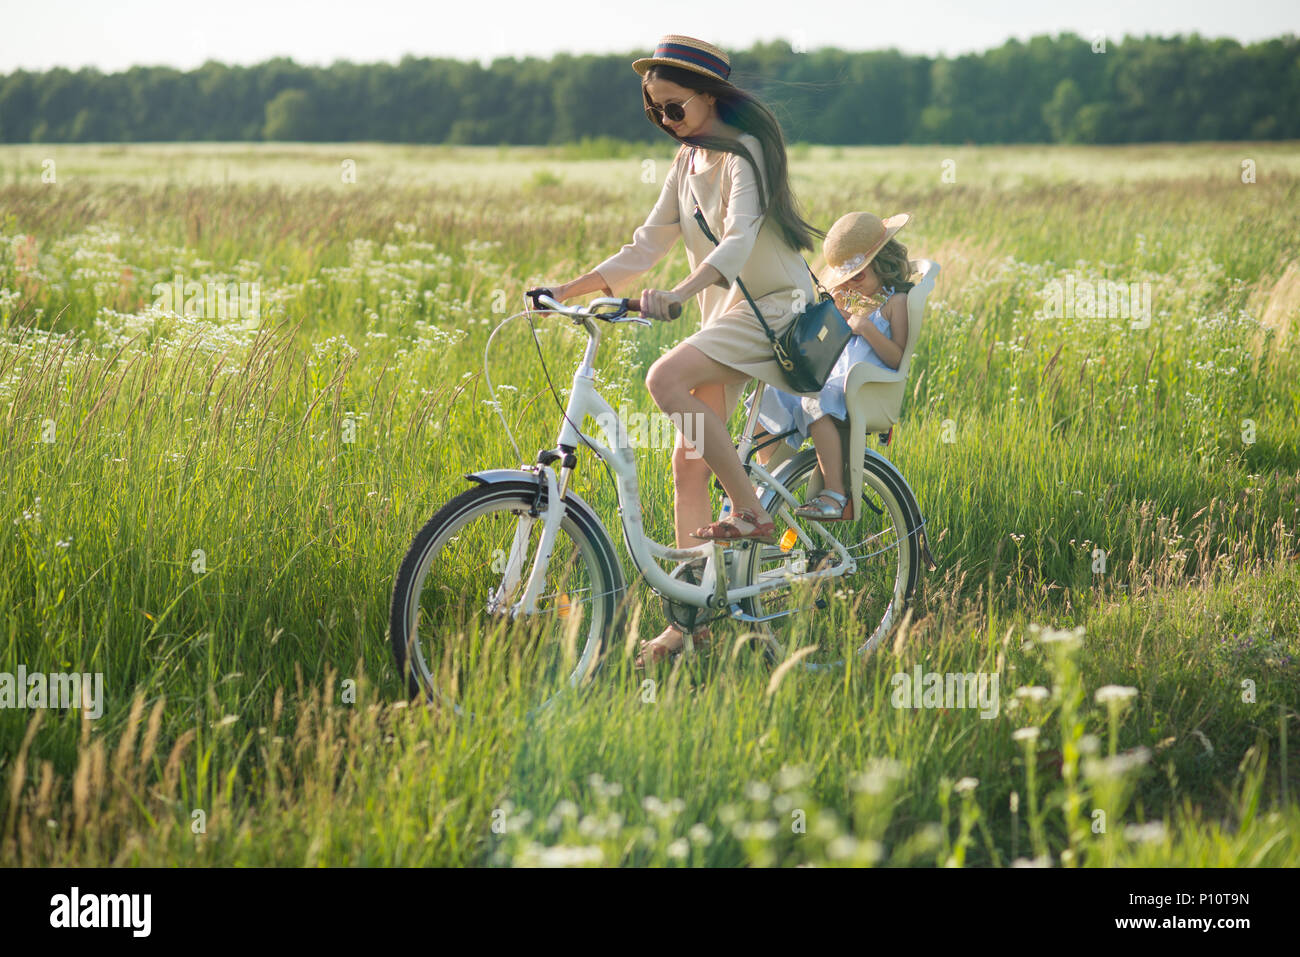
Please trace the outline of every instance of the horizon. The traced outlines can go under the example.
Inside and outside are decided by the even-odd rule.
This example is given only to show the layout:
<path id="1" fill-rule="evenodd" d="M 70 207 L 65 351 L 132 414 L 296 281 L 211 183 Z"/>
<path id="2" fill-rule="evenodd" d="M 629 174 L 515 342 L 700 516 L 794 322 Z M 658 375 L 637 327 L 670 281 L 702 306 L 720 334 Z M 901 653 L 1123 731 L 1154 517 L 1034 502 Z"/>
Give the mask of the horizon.
<path id="1" fill-rule="evenodd" d="M 397 66 L 404 60 L 446 60 L 463 64 L 478 63 L 486 69 L 500 62 L 522 63 L 531 60 L 550 62 L 556 57 L 504 54 L 485 62 L 474 58 L 457 57 L 434 53 L 406 53 L 396 59 L 365 60 L 342 58 L 327 62 L 303 60 L 289 54 L 277 54 L 253 62 L 234 62 L 213 57 L 192 65 L 180 66 L 169 63 L 135 63 L 119 68 L 106 70 L 92 63 L 76 66 L 57 64 L 45 68 L 17 67 L 7 71 L 0 69 L 0 77 L 23 71 L 30 73 L 46 73 L 61 69 L 73 73 L 96 69 L 106 76 L 124 73 L 134 69 L 171 69 L 183 73 L 194 72 L 211 63 L 231 69 L 250 69 L 281 60 L 298 68 L 328 70 L 341 65 L 360 67 Z M 1009 36 L 1001 42 L 988 47 L 951 54 L 937 54 L 905 50 L 895 46 L 854 49 L 833 45 L 811 47 L 798 52 L 815 54 L 828 50 L 851 55 L 894 52 L 910 57 L 934 59 L 956 59 L 963 56 L 981 56 L 1015 41 L 1024 44 L 1041 37 L 1052 39 L 1072 35 L 1087 41 L 1088 37 L 1069 30 L 1053 33 L 1042 33 L 1029 36 Z M 1119 46 L 1126 40 L 1158 39 L 1171 41 L 1197 38 L 1206 42 L 1234 41 L 1245 47 L 1255 44 L 1300 37 L 1300 33 L 1290 32 L 1245 41 L 1229 36 L 1210 36 L 1194 32 L 1158 34 L 1127 34 L 1123 36 L 1106 38 L 1107 45 Z M 569 56 L 613 56 L 627 52 L 629 59 L 650 54 L 630 51 L 590 51 Z M 792 42 L 788 37 L 775 37 L 757 41 L 749 47 L 733 48 L 735 53 L 749 52 L 757 43 Z"/>

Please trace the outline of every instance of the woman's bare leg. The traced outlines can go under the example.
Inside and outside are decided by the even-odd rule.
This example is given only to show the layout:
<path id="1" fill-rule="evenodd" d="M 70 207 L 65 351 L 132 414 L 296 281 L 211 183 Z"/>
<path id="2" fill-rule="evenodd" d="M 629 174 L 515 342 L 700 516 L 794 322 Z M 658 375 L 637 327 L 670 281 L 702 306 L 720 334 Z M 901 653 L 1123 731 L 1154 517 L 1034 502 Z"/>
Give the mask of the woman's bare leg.
<path id="1" fill-rule="evenodd" d="M 753 507 L 759 520 L 770 519 L 761 509 L 723 421 L 726 383 L 746 381 L 745 376 L 715 362 L 693 347 L 681 344 L 652 365 L 646 383 L 660 410 L 668 414 L 680 416 L 677 423 L 691 433 L 684 437 L 680 428 L 673 454 L 675 539 L 678 547 L 690 547 L 703 542 L 691 533 L 712 520 L 713 511 L 709 492 L 708 479 L 721 466 L 730 476 L 721 480 L 735 507 Z M 641 643 L 637 666 L 644 666 L 647 656 L 654 658 L 677 651 L 684 645 L 684 633 L 676 625 L 671 624 L 653 639 Z M 732 492 L 739 481 L 752 505 Z M 707 638 L 708 628 L 699 629 L 694 637 Z"/>
<path id="2" fill-rule="evenodd" d="M 722 386 L 747 381 L 749 377 L 715 361 L 690 344 L 681 343 L 654 363 L 647 376 L 647 386 L 658 407 L 667 414 L 681 416 L 683 422 L 697 423 L 696 449 L 724 487 L 733 504 L 733 509 L 748 509 L 756 515 L 760 523 L 772 520 L 761 506 L 721 415 L 691 391 L 702 385 Z"/>
<path id="3" fill-rule="evenodd" d="M 690 533 L 711 521 L 713 512 L 708 482 L 713 473 L 705 459 L 686 442 L 687 437 L 678 430 L 672 460 L 674 488 L 674 520 L 676 545 L 680 548 L 692 547 L 703 542 Z M 658 636 L 641 644 L 637 664 L 644 667 L 647 655 L 655 658 L 678 651 L 684 644 L 684 632 L 671 622 Z M 703 384 L 695 387 L 694 396 L 710 408 L 721 420 L 725 398 L 724 386 L 715 384 Z M 707 640 L 709 633 L 708 627 L 698 627 L 694 632 L 694 640 Z"/>
<path id="4" fill-rule="evenodd" d="M 695 538 L 691 532 L 712 521 L 713 512 L 709 489 L 709 478 L 714 474 L 705 459 L 687 444 L 684 436 L 679 430 L 672 458 L 674 486 L 674 506 L 675 538 L 677 547 L 684 548 L 701 544 L 703 540 Z M 725 398 L 724 386 L 715 384 L 704 384 L 694 388 L 694 396 L 706 404 L 721 420 Z"/>

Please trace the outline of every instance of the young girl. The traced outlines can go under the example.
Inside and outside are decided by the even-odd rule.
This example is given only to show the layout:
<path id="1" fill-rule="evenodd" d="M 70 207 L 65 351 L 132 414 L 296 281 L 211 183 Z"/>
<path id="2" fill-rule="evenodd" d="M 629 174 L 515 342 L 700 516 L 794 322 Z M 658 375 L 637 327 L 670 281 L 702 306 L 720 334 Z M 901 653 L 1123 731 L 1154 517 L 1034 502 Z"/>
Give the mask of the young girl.
<path id="1" fill-rule="evenodd" d="M 847 419 L 844 388 L 851 366 L 864 361 L 895 371 L 900 365 L 908 336 L 907 291 L 913 287 L 907 249 L 892 236 L 908 222 L 910 214 L 900 214 L 883 221 L 868 212 L 854 212 L 840 218 L 826 235 L 823 250 L 827 265 L 824 283 L 854 332 L 817 398 L 801 398 L 768 386 L 764 391 L 758 421 L 772 435 L 795 428 L 799 432 L 786 440 L 797 449 L 809 435 L 813 440 L 825 488 L 816 498 L 795 510 L 795 515 L 823 522 L 852 521 L 855 511 L 844 492 L 843 447 L 840 431 Z"/>

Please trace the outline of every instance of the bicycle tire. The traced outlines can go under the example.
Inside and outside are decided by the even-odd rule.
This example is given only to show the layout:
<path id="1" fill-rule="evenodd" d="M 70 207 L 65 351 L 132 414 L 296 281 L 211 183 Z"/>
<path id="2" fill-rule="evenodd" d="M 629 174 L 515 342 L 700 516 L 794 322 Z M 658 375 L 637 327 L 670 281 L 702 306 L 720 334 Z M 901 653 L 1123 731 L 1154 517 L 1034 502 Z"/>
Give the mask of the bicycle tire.
<path id="1" fill-rule="evenodd" d="M 844 529 L 864 524 L 875 511 L 863 507 L 873 493 L 884 513 L 888 514 L 899 544 L 890 597 L 878 623 L 868 622 L 870 629 L 865 641 L 854 650 L 855 657 L 864 657 L 876 648 L 898 623 L 913 599 L 921 562 L 920 521 L 911 504 L 911 497 L 900 485 L 897 475 L 873 456 L 865 455 L 863 469 L 863 500 L 858 503 L 855 522 L 827 524 L 827 529 L 839 539 Z M 775 472 L 773 477 L 798 499 L 818 468 L 815 450 L 810 448 L 798 453 Z M 789 642 L 782 642 L 773 635 L 788 619 L 777 619 L 772 623 L 754 624 L 765 639 L 761 644 L 768 659 L 774 663 L 787 654 Z M 765 555 L 774 560 L 770 550 L 758 546 L 748 549 L 743 585 L 756 582 Z M 779 591 L 742 600 L 741 606 L 744 613 L 757 618 L 773 611 L 771 595 L 789 594 Z M 769 488 L 760 496 L 764 509 L 775 516 L 781 504 L 778 492 Z M 813 669 L 843 667 L 844 659 L 828 662 L 805 659 L 804 668 Z"/>
<path id="2" fill-rule="evenodd" d="M 493 482 L 468 489 L 442 506 L 417 533 L 396 574 L 390 607 L 390 639 L 399 675 L 404 677 L 408 694 L 413 698 L 423 696 L 430 701 L 448 698 L 436 686 L 432 672 L 423 657 L 422 644 L 413 640 L 413 626 L 418 629 L 421 592 L 445 545 L 476 517 L 506 513 L 516 517 L 532 508 L 538 495 L 536 478 Z M 548 573 L 560 558 L 560 539 L 566 535 L 584 557 L 591 583 L 592 624 L 569 683 L 578 684 L 599 669 L 609 637 L 615 629 L 621 613 L 626 584 L 611 541 L 603 526 L 591 511 L 568 500 Z M 541 520 L 539 516 L 530 540 L 529 558 Z M 458 714 L 466 712 L 456 702 L 450 702 Z M 408 656 L 408 643 L 415 653 Z"/>

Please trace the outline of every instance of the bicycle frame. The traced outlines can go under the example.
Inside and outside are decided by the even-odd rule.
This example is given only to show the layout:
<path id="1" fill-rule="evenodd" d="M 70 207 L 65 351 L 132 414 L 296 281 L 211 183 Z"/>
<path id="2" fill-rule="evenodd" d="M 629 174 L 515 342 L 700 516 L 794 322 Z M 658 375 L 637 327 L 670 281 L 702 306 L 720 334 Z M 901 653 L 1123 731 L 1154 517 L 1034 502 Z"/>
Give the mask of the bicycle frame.
<path id="1" fill-rule="evenodd" d="M 728 588 L 723 544 L 712 542 L 686 548 L 668 547 L 646 536 L 636 464 L 625 423 L 594 387 L 594 363 L 601 335 L 590 317 L 582 316 L 578 320 L 589 336 L 581 364 L 576 371 L 554 451 L 543 452 L 536 469 L 547 493 L 542 534 L 523 593 L 516 603 L 509 602 L 523 579 L 524 550 L 538 515 L 521 514 L 500 588 L 494 591 L 489 604 L 493 611 L 504 612 L 508 605 L 511 616 L 536 613 L 536 605 L 564 510 L 563 497 L 576 460 L 574 454 L 581 443 L 591 447 L 609 466 L 614 474 L 625 540 L 634 565 L 656 592 L 690 606 L 723 610 L 738 601 L 790 585 L 854 573 L 857 563 L 841 542 L 818 523 L 810 523 L 839 560 L 831 566 L 797 574 L 779 569 L 765 573 L 758 583 Z M 812 539 L 788 512 L 800 503 L 758 461 L 746 462 L 746 468 L 759 487 L 775 490 L 782 501 L 779 510 L 805 547 L 812 547 Z M 706 562 L 701 582 L 697 585 L 674 578 L 657 564 L 657 560 L 688 561 L 700 558 Z M 742 463 L 751 456 L 763 386 L 760 381 L 738 449 Z M 594 419 L 604 434 L 604 443 L 581 429 L 588 415 Z M 558 476 L 550 463 L 558 460 L 563 464 Z M 758 543 L 748 543 L 749 547 L 765 547 Z"/>

